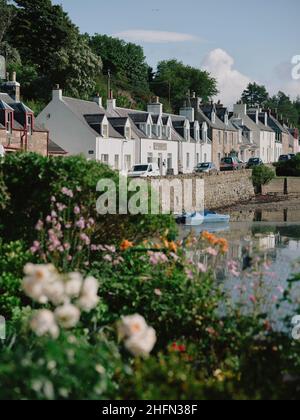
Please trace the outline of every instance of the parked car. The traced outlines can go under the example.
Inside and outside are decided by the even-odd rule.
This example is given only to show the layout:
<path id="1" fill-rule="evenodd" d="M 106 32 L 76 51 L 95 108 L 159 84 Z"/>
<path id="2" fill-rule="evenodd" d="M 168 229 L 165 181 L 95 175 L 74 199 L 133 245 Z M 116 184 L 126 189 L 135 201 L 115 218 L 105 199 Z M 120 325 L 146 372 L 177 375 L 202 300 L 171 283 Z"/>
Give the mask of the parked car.
<path id="1" fill-rule="evenodd" d="M 240 169 L 245 169 L 247 164 L 247 163 L 239 159 L 238 160 L 238 161 Z"/>
<path id="2" fill-rule="evenodd" d="M 5 151 L 4 146 L 0 144 L 0 158 L 5 156 Z"/>
<path id="3" fill-rule="evenodd" d="M 254 167 L 263 165 L 263 161 L 259 158 L 250 158 L 246 166 L 247 169 L 250 169 Z"/>
<path id="4" fill-rule="evenodd" d="M 194 173 L 214 173 L 218 172 L 217 168 L 214 163 L 210 162 L 206 163 L 199 163 L 194 169 Z"/>
<path id="5" fill-rule="evenodd" d="M 147 177 L 151 177 L 160 176 L 161 174 L 158 165 L 154 163 L 151 163 L 147 164 L 143 164 L 135 165 L 132 169 L 132 170 L 128 172 L 128 177 L 132 178 Z"/>
<path id="6" fill-rule="evenodd" d="M 220 169 L 222 171 L 232 171 L 240 169 L 240 165 L 238 159 L 235 157 L 226 157 L 222 159 L 221 158 Z"/>
<path id="7" fill-rule="evenodd" d="M 289 154 L 290 158 L 290 159 L 294 159 L 296 156 L 296 154 Z"/>
<path id="8" fill-rule="evenodd" d="M 291 160 L 291 158 L 289 154 L 285 155 L 281 155 L 278 160 L 278 162 L 283 162 Z"/>

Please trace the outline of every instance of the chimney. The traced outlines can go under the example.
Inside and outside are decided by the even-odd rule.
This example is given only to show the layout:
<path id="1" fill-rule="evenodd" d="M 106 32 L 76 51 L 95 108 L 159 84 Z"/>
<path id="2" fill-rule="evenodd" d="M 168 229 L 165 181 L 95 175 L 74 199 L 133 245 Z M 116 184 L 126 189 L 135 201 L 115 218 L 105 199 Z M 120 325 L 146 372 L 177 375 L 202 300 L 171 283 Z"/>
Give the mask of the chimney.
<path id="1" fill-rule="evenodd" d="M 102 107 L 102 96 L 101 98 L 98 92 L 92 99 L 92 101 L 96 103 L 101 109 Z"/>
<path id="2" fill-rule="evenodd" d="M 3 90 L 14 100 L 17 102 L 20 102 L 20 90 L 21 86 L 20 83 L 17 82 L 17 77 L 16 72 L 13 72 L 11 82 L 10 79 L 8 72 L 7 75 L 7 80 L 2 86 Z"/>
<path id="3" fill-rule="evenodd" d="M 184 117 L 188 119 L 191 123 L 195 121 L 195 111 L 193 107 L 189 107 L 185 105 L 185 106 L 181 108 L 179 114 Z"/>
<path id="4" fill-rule="evenodd" d="M 58 83 L 53 90 L 52 93 L 52 98 L 55 102 L 55 100 L 62 101 L 63 97 L 63 93 L 61 89 L 60 90 L 60 86 Z"/>
<path id="5" fill-rule="evenodd" d="M 147 112 L 151 114 L 158 115 L 162 115 L 163 111 L 163 106 L 160 102 L 160 98 L 158 97 L 156 97 L 154 101 L 152 103 L 148 104 L 147 108 Z"/>
<path id="6" fill-rule="evenodd" d="M 109 98 L 107 100 L 107 111 L 110 112 L 111 112 L 116 109 L 116 99 L 113 98 L 113 92 L 111 89 L 109 93 Z"/>
<path id="7" fill-rule="evenodd" d="M 247 105 L 242 103 L 236 103 L 238 104 L 234 104 L 233 110 L 235 118 L 243 118 L 247 113 Z"/>

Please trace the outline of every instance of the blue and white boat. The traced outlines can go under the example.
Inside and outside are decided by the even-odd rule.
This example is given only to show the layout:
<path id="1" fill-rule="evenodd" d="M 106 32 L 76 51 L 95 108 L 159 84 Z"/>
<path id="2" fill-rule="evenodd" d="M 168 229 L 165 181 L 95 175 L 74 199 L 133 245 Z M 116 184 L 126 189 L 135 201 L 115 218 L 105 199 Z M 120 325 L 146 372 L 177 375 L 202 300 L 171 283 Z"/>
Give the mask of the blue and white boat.
<path id="1" fill-rule="evenodd" d="M 209 224 L 212 225 L 219 223 L 225 224 L 230 222 L 230 216 L 228 215 L 222 215 L 212 211 L 205 210 L 204 212 L 185 213 L 177 218 L 176 220 L 178 224 L 183 224 L 187 226 L 197 226 Z"/>

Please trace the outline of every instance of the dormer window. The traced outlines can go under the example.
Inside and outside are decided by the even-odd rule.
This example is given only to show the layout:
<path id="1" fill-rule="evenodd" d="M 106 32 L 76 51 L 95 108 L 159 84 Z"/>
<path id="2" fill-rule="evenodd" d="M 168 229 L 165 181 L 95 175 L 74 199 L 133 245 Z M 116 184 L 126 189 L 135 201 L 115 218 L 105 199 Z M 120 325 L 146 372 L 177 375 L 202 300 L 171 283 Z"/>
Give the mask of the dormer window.
<path id="1" fill-rule="evenodd" d="M 213 111 L 212 110 L 211 119 L 212 123 L 215 124 L 216 120 L 216 113 Z"/>
<path id="2" fill-rule="evenodd" d="M 13 112 L 7 112 L 6 115 L 6 132 L 10 134 L 12 133 L 12 126 L 13 116 Z"/>
<path id="3" fill-rule="evenodd" d="M 33 130 L 33 116 L 30 114 L 26 114 L 26 129 L 28 134 L 31 135 Z"/>
<path id="4" fill-rule="evenodd" d="M 224 119 L 225 125 L 227 125 L 229 124 L 229 120 L 227 112 L 225 115 L 225 121 Z"/>
<path id="5" fill-rule="evenodd" d="M 130 125 L 127 125 L 125 128 L 125 138 L 128 140 L 132 139 L 131 138 L 131 129 Z"/>
<path id="6" fill-rule="evenodd" d="M 151 138 L 152 136 L 151 124 L 147 124 L 146 129 L 146 133 L 147 137 Z"/>
<path id="7" fill-rule="evenodd" d="M 103 123 L 102 126 L 102 137 L 107 139 L 109 136 L 109 132 L 108 125 L 107 123 Z"/>
<path id="8" fill-rule="evenodd" d="M 156 130 L 158 139 L 159 138 L 163 137 L 162 136 L 162 128 L 160 124 L 158 124 Z"/>

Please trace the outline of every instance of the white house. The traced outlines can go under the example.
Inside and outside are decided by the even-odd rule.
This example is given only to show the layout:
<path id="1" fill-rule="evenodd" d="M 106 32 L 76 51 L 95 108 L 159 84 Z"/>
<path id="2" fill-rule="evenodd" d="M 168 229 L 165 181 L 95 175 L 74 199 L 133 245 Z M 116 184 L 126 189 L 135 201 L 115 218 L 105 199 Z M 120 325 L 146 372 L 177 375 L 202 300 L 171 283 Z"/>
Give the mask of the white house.
<path id="1" fill-rule="evenodd" d="M 86 101 L 63 96 L 62 90 L 58 87 L 53 91 L 52 100 L 38 116 L 38 122 L 50 131 L 50 139 L 71 155 L 82 154 L 91 159 L 95 159 L 107 164 L 116 170 L 127 171 L 135 164 L 156 162 L 163 176 L 169 171 L 175 174 L 192 172 L 196 164 L 203 161 L 211 161 L 211 143 L 207 135 L 207 127 L 204 123 L 200 128 L 198 121 L 194 120 L 192 113 L 188 114 L 187 109 L 182 109 L 180 116 L 163 113 L 163 107 L 158 98 L 147 106 L 147 111 L 140 111 L 118 107 L 116 101 L 112 96 L 108 99 L 106 110 L 102 105 L 102 99 L 98 96 L 90 101 Z"/>
<path id="2" fill-rule="evenodd" d="M 276 149 L 276 134 L 268 124 L 268 114 L 258 109 L 251 109 L 247 111 L 247 105 L 240 103 L 234 105 L 233 116 L 231 120 L 235 125 L 240 127 L 244 141 L 240 151 L 242 151 L 241 155 L 243 160 L 247 160 L 251 157 L 260 157 L 264 163 L 271 163 L 275 161 Z"/>

